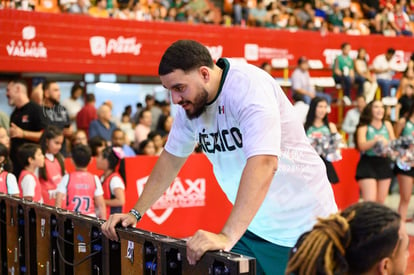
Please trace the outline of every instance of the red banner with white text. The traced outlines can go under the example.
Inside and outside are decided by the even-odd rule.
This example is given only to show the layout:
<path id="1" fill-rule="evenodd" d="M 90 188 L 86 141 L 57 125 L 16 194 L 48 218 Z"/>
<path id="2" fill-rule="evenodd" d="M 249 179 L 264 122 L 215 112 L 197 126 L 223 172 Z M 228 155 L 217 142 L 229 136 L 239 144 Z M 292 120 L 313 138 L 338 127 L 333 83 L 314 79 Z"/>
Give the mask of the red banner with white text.
<path id="1" fill-rule="evenodd" d="M 365 47 L 371 59 L 377 55 L 385 52 L 388 47 L 393 47 L 397 50 L 396 55 L 402 70 L 414 49 L 413 38 L 407 37 L 385 37 L 381 35 L 360 36 L 302 31 L 273 30 L 264 28 L 230 27 L 200 24 L 190 24 L 163 22 L 142 22 L 130 20 L 100 19 L 70 14 L 53 14 L 37 12 L 28 12 L 4 9 L 0 11 L 0 72 L 79 73 L 110 73 L 143 76 L 157 76 L 158 63 L 165 49 L 173 42 L 179 39 L 193 39 L 199 41 L 208 47 L 214 59 L 221 57 L 239 58 L 256 65 L 273 60 L 276 65 L 293 67 L 300 56 L 304 55 L 313 60 L 320 60 L 325 68 L 329 67 L 336 55 L 340 53 L 340 44 L 348 41 L 354 50 L 350 56 L 354 55 L 359 47 Z"/>

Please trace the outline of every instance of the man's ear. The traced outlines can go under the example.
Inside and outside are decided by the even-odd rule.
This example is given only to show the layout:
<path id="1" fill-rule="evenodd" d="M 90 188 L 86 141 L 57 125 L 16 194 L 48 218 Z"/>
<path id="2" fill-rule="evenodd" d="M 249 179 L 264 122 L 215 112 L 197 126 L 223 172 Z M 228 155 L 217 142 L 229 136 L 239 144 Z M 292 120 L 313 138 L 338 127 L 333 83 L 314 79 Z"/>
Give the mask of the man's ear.
<path id="1" fill-rule="evenodd" d="M 388 257 L 384 257 L 386 258 L 381 259 L 379 263 L 378 264 L 378 274 L 383 275 L 391 274 L 391 264 L 392 266 L 391 259 Z"/>
<path id="2" fill-rule="evenodd" d="M 3 163 L 5 161 L 5 157 L 4 156 L 0 156 L 0 163 Z"/>
<path id="3" fill-rule="evenodd" d="M 200 68 L 200 73 L 204 81 L 205 81 L 209 80 L 210 76 L 210 73 L 208 69 L 206 68 L 208 67 L 203 66 L 201 67 Z"/>

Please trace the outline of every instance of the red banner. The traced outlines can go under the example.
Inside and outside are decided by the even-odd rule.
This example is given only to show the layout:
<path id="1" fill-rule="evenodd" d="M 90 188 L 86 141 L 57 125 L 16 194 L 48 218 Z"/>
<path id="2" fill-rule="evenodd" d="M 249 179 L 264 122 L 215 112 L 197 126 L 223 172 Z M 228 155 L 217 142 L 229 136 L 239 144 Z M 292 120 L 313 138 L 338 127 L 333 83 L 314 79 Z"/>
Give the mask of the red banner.
<path id="1" fill-rule="evenodd" d="M 203 229 L 214 232 L 220 232 L 231 210 L 232 206 L 219 186 L 213 173 L 211 164 L 203 154 L 195 154 L 190 156 L 174 181 L 164 194 L 144 216 L 138 227 L 145 230 L 179 238 L 191 236 L 198 229 Z M 342 209 L 353 203 L 357 202 L 359 198 L 359 189 L 354 177 L 359 156 L 358 150 L 350 149 L 343 149 L 343 160 L 334 163 L 341 183 L 332 186 L 339 209 Z M 158 157 L 137 156 L 125 159 L 126 179 L 126 203 L 123 210 L 127 211 L 132 208 L 141 194 L 147 179 Z M 97 170 L 93 160 L 87 169 L 91 172 L 100 175 L 101 171 Z M 65 163 L 67 171 L 73 171 L 73 165 L 68 158 Z"/>
<path id="2" fill-rule="evenodd" d="M 349 42 L 354 50 L 364 46 L 371 58 L 386 51 L 389 46 L 397 49 L 396 55 L 403 69 L 413 49 L 413 39 L 406 37 L 391 38 L 379 35 L 363 36 L 350 36 L 342 34 L 322 34 L 318 32 L 300 31 L 294 32 L 261 28 L 229 27 L 199 24 L 195 25 L 179 23 L 159 22 L 142 22 L 130 20 L 100 19 L 77 15 L 65 14 L 53 14 L 37 12 L 28 12 L 4 9 L 0 11 L 0 71 L 7 72 L 93 73 L 111 73 L 142 76 L 157 76 L 158 63 L 164 50 L 173 42 L 179 39 L 196 39 L 208 47 L 214 59 L 221 57 L 241 58 L 258 65 L 264 61 L 274 60 L 276 64 L 294 67 L 299 56 L 306 55 L 310 59 L 320 60 L 326 68 L 331 64 L 333 59 L 340 51 L 340 43 Z"/>

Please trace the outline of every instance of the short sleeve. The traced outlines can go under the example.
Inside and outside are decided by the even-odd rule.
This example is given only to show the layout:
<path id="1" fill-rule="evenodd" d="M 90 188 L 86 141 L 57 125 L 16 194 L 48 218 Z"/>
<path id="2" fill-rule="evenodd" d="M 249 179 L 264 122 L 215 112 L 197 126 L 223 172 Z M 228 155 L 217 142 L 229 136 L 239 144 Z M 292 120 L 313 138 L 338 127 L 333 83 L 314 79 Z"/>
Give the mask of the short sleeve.
<path id="1" fill-rule="evenodd" d="M 113 176 L 110 182 L 110 190 L 111 194 L 113 194 L 115 189 L 117 188 L 121 188 L 123 191 L 125 188 L 125 186 L 123 180 L 118 176 Z"/>
<path id="2" fill-rule="evenodd" d="M 35 193 L 36 181 L 33 175 L 29 174 L 25 175 L 27 176 L 24 176 L 21 182 L 22 194 L 23 197 L 34 197 Z"/>
<path id="3" fill-rule="evenodd" d="M 192 127 L 191 122 L 187 117 L 184 110 L 180 107 L 174 120 L 173 125 L 168 137 L 168 139 L 164 149 L 171 154 L 180 157 L 187 157 L 193 152 L 197 142 L 196 141 L 195 132 Z"/>
<path id="4" fill-rule="evenodd" d="M 7 175 L 7 179 L 6 179 L 8 190 L 8 194 L 13 195 L 15 195 L 20 193 L 17 182 L 15 175 L 11 173 L 8 173 Z"/>
<path id="5" fill-rule="evenodd" d="M 96 188 L 94 194 L 95 197 L 100 196 L 104 195 L 103 194 L 103 190 L 102 185 L 99 179 L 95 174 L 94 176 L 95 184 Z"/>
<path id="6" fill-rule="evenodd" d="M 67 192 L 67 187 L 69 180 L 69 174 L 65 174 L 62 178 L 60 183 L 58 184 L 57 188 L 57 192 L 64 194 L 68 193 Z"/>

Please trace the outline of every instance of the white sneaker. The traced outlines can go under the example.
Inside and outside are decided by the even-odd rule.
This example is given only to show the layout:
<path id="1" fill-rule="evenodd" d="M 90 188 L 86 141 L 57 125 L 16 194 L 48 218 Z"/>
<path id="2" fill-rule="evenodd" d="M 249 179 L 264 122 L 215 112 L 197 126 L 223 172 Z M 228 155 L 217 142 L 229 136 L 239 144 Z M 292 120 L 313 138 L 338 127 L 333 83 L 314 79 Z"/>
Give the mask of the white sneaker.
<path id="1" fill-rule="evenodd" d="M 343 100 L 344 104 L 348 106 L 353 104 L 352 103 L 352 102 L 348 96 L 343 96 Z"/>

